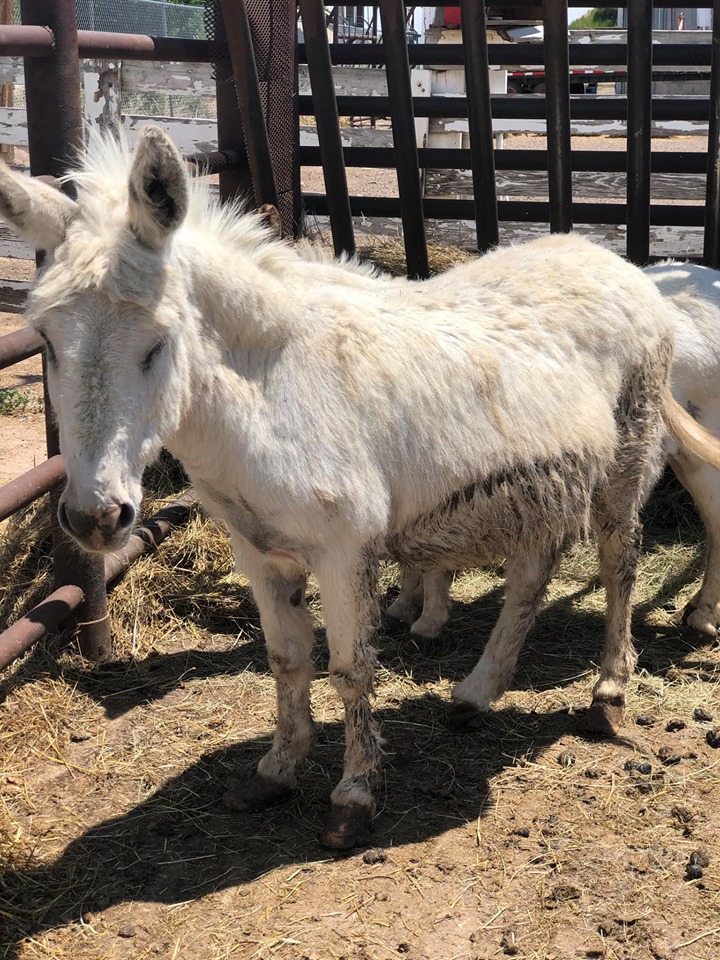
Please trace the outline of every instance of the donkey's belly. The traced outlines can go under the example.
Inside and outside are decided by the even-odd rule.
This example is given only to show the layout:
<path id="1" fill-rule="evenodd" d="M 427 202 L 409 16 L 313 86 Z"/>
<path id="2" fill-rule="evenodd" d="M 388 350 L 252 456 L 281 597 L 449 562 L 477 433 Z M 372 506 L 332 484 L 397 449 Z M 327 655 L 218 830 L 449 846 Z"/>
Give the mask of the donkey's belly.
<path id="1" fill-rule="evenodd" d="M 568 454 L 561 458 L 516 467 L 467 485 L 453 494 L 431 511 L 418 517 L 390 535 L 386 544 L 388 554 L 400 563 L 431 566 L 460 567 L 498 562 L 506 557 L 551 543 L 562 544 L 588 530 L 594 491 L 604 478 L 603 465 L 597 459 Z"/>

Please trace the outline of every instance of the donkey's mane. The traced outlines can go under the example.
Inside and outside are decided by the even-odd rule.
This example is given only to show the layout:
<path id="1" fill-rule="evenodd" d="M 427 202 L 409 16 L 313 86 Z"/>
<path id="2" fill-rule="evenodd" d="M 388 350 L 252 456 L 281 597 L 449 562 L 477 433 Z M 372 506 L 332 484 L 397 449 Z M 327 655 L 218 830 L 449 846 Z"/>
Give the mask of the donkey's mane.
<path id="1" fill-rule="evenodd" d="M 338 262 L 328 250 L 306 240 L 294 245 L 277 238 L 265 219 L 254 211 L 250 200 L 221 203 L 205 181 L 186 171 L 189 203 L 187 216 L 179 231 L 181 235 L 204 233 L 252 257 L 258 266 L 271 272 L 297 260 L 337 264 L 353 272 L 376 276 L 378 270 L 353 258 L 343 257 Z M 79 156 L 77 166 L 68 172 L 63 179 L 75 184 L 83 220 L 101 235 L 124 217 L 128 204 L 128 183 L 134 155 L 123 133 L 119 138 L 92 133 L 87 150 Z"/>

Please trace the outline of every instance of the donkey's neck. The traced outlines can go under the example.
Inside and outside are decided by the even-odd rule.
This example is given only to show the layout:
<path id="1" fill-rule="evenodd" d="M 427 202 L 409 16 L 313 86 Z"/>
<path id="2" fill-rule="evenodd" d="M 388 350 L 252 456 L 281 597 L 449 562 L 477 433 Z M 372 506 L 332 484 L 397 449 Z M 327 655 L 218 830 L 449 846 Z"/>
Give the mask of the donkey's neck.
<path id="1" fill-rule="evenodd" d="M 262 270 L 250 256 L 225 245 L 214 237 L 191 235 L 178 249 L 179 264 L 185 275 L 188 292 L 201 318 L 203 325 L 219 337 L 229 349 L 274 350 L 286 343 L 292 330 L 289 305 L 292 299 L 279 279 Z"/>

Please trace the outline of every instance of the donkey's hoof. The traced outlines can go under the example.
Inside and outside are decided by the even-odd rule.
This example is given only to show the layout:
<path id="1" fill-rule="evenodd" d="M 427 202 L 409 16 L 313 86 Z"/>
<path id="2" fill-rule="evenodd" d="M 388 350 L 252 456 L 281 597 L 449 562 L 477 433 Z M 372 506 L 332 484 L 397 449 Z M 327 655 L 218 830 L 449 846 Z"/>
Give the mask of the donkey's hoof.
<path id="1" fill-rule="evenodd" d="M 279 784 L 257 773 L 254 777 L 228 791 L 222 798 L 223 805 L 232 811 L 258 811 L 281 802 L 288 798 L 292 792 L 292 788 L 286 785 Z"/>
<path id="2" fill-rule="evenodd" d="M 399 624 L 410 625 L 415 621 L 419 613 L 418 605 L 403 598 L 398 597 L 395 601 L 388 606 L 385 611 L 386 616 L 392 621 Z"/>
<path id="3" fill-rule="evenodd" d="M 612 737 L 616 736 L 622 725 L 624 713 L 624 703 L 618 699 L 613 701 L 594 701 L 580 718 L 580 727 L 583 732 L 606 737 Z"/>
<path id="4" fill-rule="evenodd" d="M 437 638 L 446 622 L 446 620 L 439 621 L 423 617 L 421 617 L 412 623 L 410 630 L 411 635 L 418 638 L 427 639 L 433 639 Z"/>
<path id="5" fill-rule="evenodd" d="M 717 617 L 714 611 L 706 606 L 701 606 L 695 607 L 688 605 L 683 612 L 682 623 L 690 629 L 697 633 L 704 635 L 712 639 L 716 638 L 718 634 L 718 629 Z"/>
<path id="6" fill-rule="evenodd" d="M 348 850 L 367 842 L 369 838 L 371 812 L 368 807 L 357 804 L 340 805 L 333 804 L 324 828 L 319 837 L 319 841 L 322 846 L 335 850 Z"/>
<path id="7" fill-rule="evenodd" d="M 450 729 L 456 731 L 465 731 L 482 730 L 486 728 L 487 724 L 487 712 L 479 709 L 472 704 L 460 701 L 455 701 L 450 705 L 447 716 L 447 724 Z"/>

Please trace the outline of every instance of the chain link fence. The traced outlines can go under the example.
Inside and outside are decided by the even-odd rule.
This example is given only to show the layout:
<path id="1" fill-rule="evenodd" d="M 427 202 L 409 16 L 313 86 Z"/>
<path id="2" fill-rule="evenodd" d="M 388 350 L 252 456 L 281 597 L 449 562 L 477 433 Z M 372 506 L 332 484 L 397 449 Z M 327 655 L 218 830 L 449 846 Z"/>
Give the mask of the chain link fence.
<path id="1" fill-rule="evenodd" d="M 153 36 L 205 39 L 204 7 L 164 2 L 158 0 L 77 0 L 78 20 L 79 29 L 127 33 L 145 34 Z"/>

